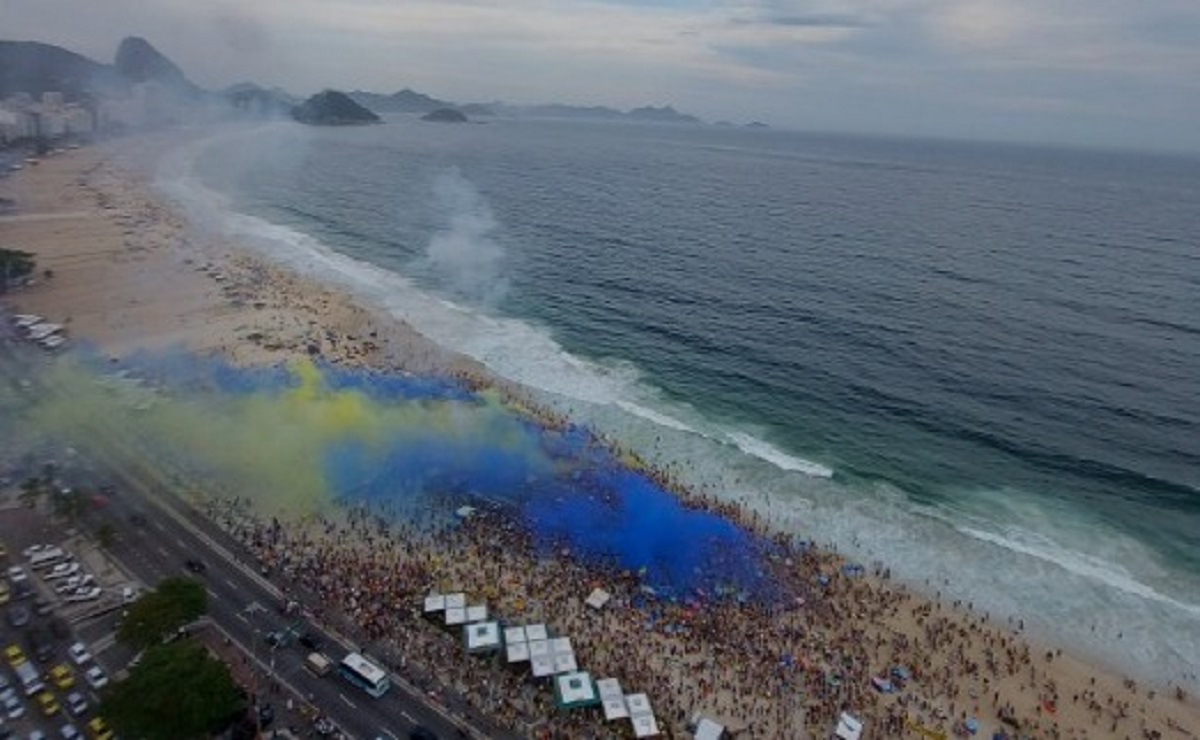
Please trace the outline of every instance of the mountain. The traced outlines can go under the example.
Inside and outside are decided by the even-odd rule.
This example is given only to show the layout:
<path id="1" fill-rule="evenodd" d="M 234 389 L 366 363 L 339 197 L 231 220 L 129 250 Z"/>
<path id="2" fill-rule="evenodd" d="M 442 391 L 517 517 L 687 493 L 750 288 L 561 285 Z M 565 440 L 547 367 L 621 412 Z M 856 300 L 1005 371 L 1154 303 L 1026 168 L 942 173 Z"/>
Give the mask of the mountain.
<path id="1" fill-rule="evenodd" d="M 376 123 L 380 122 L 379 116 L 355 102 L 350 96 L 338 91 L 326 90 L 315 95 L 292 109 L 292 116 L 296 121 L 307 124 L 332 126 Z"/>
<path id="2" fill-rule="evenodd" d="M 21 91 L 39 97 L 43 92 L 61 91 L 69 99 L 78 99 L 96 92 L 101 88 L 107 90 L 121 85 L 121 80 L 113 68 L 57 46 L 37 42 L 21 41 L 0 41 L 0 99 Z"/>
<path id="3" fill-rule="evenodd" d="M 359 104 L 375 111 L 389 113 L 412 113 L 425 114 L 443 108 L 453 107 L 454 103 L 434 98 L 407 88 L 390 95 L 361 91 L 354 91 L 349 93 L 349 97 Z"/>
<path id="4" fill-rule="evenodd" d="M 421 120 L 425 121 L 447 123 L 467 123 L 469 119 L 461 112 L 453 108 L 440 108 L 421 117 Z"/>
<path id="5" fill-rule="evenodd" d="M 669 105 L 660 107 L 646 106 L 633 109 L 626 115 L 630 118 L 639 120 L 672 123 L 697 123 L 701 120 L 690 115 L 680 113 Z"/>
<path id="6" fill-rule="evenodd" d="M 114 67 L 123 78 L 135 83 L 154 82 L 181 93 L 198 94 L 202 92 L 200 88 L 189 81 L 178 66 L 141 37 L 127 37 L 120 42 L 115 56 Z"/>

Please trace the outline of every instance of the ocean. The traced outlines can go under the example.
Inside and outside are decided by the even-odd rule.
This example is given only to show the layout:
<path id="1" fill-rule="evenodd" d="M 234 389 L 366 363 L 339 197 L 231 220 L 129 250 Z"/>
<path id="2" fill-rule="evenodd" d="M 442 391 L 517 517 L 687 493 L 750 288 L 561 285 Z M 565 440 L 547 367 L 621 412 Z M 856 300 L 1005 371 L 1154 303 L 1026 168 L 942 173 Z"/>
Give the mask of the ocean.
<path id="1" fill-rule="evenodd" d="M 317 129 L 282 122 L 220 129 L 179 149 L 160 171 L 158 185 L 202 226 L 242 240 L 281 262 L 355 291 L 448 347 L 461 351 L 702 489 L 751 507 L 786 531 L 835 547 L 854 561 L 888 565 L 894 577 L 942 600 L 959 599 L 999 620 L 1022 620 L 1028 633 L 1137 675 L 1200 688 L 1200 221 L 1200 158 L 959 142 L 879 139 L 714 127 L 517 120 L 450 126 L 397 117 L 378 127 Z"/>

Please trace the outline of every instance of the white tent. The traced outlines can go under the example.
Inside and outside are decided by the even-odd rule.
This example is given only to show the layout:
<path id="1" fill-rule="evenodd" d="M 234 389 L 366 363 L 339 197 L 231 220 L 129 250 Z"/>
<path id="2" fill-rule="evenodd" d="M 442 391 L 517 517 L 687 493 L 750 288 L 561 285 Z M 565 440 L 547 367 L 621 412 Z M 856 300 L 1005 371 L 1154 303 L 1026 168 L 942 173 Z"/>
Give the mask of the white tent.
<path id="1" fill-rule="evenodd" d="M 554 675 L 554 664 L 552 656 L 548 654 L 547 655 L 533 656 L 530 659 L 532 672 L 535 677 L 544 677 Z"/>
<path id="2" fill-rule="evenodd" d="M 625 699 L 618 680 L 613 678 L 606 678 L 596 682 L 597 690 L 600 696 L 606 720 L 610 721 L 630 717 L 625 703 Z"/>
<path id="3" fill-rule="evenodd" d="M 486 605 L 475 605 L 467 608 L 466 611 L 466 620 L 468 623 L 481 622 L 487 620 L 488 616 L 488 610 Z"/>
<path id="4" fill-rule="evenodd" d="M 611 594 L 604 589 L 597 587 L 591 593 L 584 602 L 593 609 L 600 610 L 608 603 L 611 598 Z"/>
<path id="5" fill-rule="evenodd" d="M 506 656 L 509 663 L 521 662 L 530 660 L 529 648 L 528 643 L 522 642 L 515 642 L 506 644 Z"/>
<path id="6" fill-rule="evenodd" d="M 443 594 L 437 593 L 432 593 L 425 597 L 424 606 L 424 613 L 429 614 L 444 611 L 446 607 L 446 598 Z"/>
<path id="7" fill-rule="evenodd" d="M 464 627 L 464 640 L 467 652 L 474 653 L 494 651 L 500 648 L 501 641 L 499 624 L 495 621 L 469 624 Z"/>
<path id="8" fill-rule="evenodd" d="M 556 676 L 554 680 L 554 689 L 558 705 L 563 708 L 573 708 L 592 705 L 599 703 L 595 688 L 590 676 L 587 672 L 573 672 Z"/>
<path id="9" fill-rule="evenodd" d="M 533 640 L 528 643 L 529 647 L 529 652 L 531 657 L 550 657 L 551 653 L 550 642 L 547 640 Z"/>
<path id="10" fill-rule="evenodd" d="M 568 673 L 577 671 L 578 667 L 575 656 L 572 651 L 567 653 L 554 653 L 552 657 L 553 663 L 553 669 L 555 673 Z"/>
<path id="11" fill-rule="evenodd" d="M 526 626 L 525 630 L 528 642 L 532 642 L 538 640 L 548 640 L 548 633 L 545 624 L 535 624 Z"/>
<path id="12" fill-rule="evenodd" d="M 506 644 L 521 643 L 525 643 L 529 640 L 527 640 L 525 628 L 521 626 L 509 627 L 504 630 L 504 640 Z"/>
<path id="13" fill-rule="evenodd" d="M 461 607 L 448 607 L 445 611 L 445 623 L 452 626 L 466 623 L 466 609 Z"/>
<path id="14" fill-rule="evenodd" d="M 725 736 L 725 728 L 718 723 L 710 719 L 701 716 L 695 724 L 694 740 L 722 740 Z"/>
<path id="15" fill-rule="evenodd" d="M 458 508 L 455 513 L 459 518 L 466 519 L 470 517 L 476 513 L 476 509 L 468 505 L 463 506 Z"/>
<path id="16" fill-rule="evenodd" d="M 659 721 L 654 719 L 654 715 L 639 715 L 635 717 L 630 717 L 630 722 L 634 723 L 634 734 L 635 738 L 656 738 L 659 734 Z"/>
<path id="17" fill-rule="evenodd" d="M 639 738 L 655 736 L 659 734 L 656 720 L 647 695 L 643 693 L 625 695 L 625 701 L 633 728 L 635 736 Z"/>
<path id="18" fill-rule="evenodd" d="M 841 740 L 859 740 L 863 730 L 862 722 L 858 719 L 847 713 L 843 712 L 840 716 L 839 721 L 835 730 L 835 736 Z"/>
<path id="19" fill-rule="evenodd" d="M 445 595 L 445 608 L 466 608 L 466 597 L 465 593 L 458 592 Z"/>

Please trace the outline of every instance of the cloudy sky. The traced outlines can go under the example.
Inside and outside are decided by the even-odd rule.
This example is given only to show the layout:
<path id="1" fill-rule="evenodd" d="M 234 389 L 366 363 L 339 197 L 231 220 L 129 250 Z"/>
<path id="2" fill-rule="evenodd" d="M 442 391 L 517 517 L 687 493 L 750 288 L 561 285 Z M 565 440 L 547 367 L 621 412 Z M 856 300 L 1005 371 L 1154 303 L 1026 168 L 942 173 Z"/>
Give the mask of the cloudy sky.
<path id="1" fill-rule="evenodd" d="M 61 44 L 99 60 L 109 62 L 121 37 L 141 34 L 178 63 L 194 81 L 211 89 L 248 79 L 304 95 L 326 87 L 390 92 L 407 87 L 460 102 L 499 99 L 516 103 L 563 102 L 621 107 L 667 103 L 710 120 L 765 120 L 778 127 L 1200 150 L 1200 0 L 237 0 L 0 0 L 0 36 Z"/>

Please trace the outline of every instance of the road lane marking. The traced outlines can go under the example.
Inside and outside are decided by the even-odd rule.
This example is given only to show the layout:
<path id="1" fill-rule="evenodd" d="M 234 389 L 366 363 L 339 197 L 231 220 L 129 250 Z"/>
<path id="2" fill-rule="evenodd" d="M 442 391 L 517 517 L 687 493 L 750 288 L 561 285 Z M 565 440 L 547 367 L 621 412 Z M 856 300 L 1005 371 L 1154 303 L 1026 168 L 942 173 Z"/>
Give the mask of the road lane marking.
<path id="1" fill-rule="evenodd" d="M 219 600 L 220 598 L 217 593 L 210 589 L 206 589 L 207 592 L 211 598 Z"/>
<path id="2" fill-rule="evenodd" d="M 180 548 L 186 550 L 188 549 L 185 543 L 179 538 L 175 538 L 175 541 Z"/>
<path id="3" fill-rule="evenodd" d="M 417 721 L 412 716 L 405 711 L 401 710 L 400 714 L 407 720 L 414 723 Z"/>
<path id="4" fill-rule="evenodd" d="M 159 546 L 155 549 L 165 558 L 170 557 L 168 552 L 163 548 L 163 547 Z"/>
<path id="5" fill-rule="evenodd" d="M 250 620 L 243 614 L 239 612 L 235 616 L 244 622 L 248 624 L 250 623 Z"/>
<path id="6" fill-rule="evenodd" d="M 338 696 L 344 703 L 352 709 L 356 709 L 356 705 L 341 693 L 339 692 Z"/>
<path id="7" fill-rule="evenodd" d="M 228 579 L 225 579 L 226 583 L 233 589 L 237 589 L 237 584 L 231 579 L 226 578 Z"/>
<path id="8" fill-rule="evenodd" d="M 399 740 L 398 736 L 393 733 L 385 728 L 381 728 L 380 732 L 386 735 L 394 740 Z M 401 712 L 406 717 L 408 717 L 408 714 Z"/>

